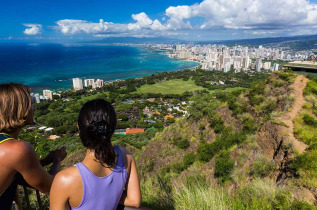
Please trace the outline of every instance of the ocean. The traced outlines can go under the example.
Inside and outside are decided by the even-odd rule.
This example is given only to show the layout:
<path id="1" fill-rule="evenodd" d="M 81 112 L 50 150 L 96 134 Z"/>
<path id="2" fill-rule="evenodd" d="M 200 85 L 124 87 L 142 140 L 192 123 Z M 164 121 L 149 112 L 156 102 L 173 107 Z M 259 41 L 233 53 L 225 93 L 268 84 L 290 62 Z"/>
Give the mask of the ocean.
<path id="1" fill-rule="evenodd" d="M 110 81 L 120 79 L 134 78 L 161 72 L 179 70 L 198 66 L 197 62 L 172 59 L 165 55 L 153 53 L 142 47 L 136 46 L 123 46 L 96 44 L 0 44 L 0 83 L 7 83 L 12 82 L 24 84 L 31 87 L 32 92 L 40 92 L 44 89 L 57 90 L 61 88 L 68 89 L 72 87 L 72 78 L 77 77 L 91 79 L 102 79 L 106 81 Z"/>

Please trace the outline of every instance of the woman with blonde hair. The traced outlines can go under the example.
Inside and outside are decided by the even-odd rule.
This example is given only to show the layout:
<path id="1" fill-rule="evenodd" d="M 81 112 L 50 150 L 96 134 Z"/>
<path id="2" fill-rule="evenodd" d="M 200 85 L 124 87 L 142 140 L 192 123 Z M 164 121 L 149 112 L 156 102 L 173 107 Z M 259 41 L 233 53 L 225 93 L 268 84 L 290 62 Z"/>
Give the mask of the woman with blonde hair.
<path id="1" fill-rule="evenodd" d="M 66 156 L 65 147 L 51 152 L 47 157 L 42 160 L 39 159 L 31 145 L 27 142 L 22 140 L 18 140 L 18 136 L 22 128 L 27 125 L 33 124 L 33 111 L 32 99 L 30 96 L 30 89 L 26 86 L 19 84 L 9 83 L 11 84 L 0 84 L 0 163 L 1 167 L 0 172 L 0 208 L 4 210 L 10 209 L 16 193 L 17 185 L 21 183 L 25 183 L 44 193 L 48 194 L 55 174 L 59 171 L 60 163 Z M 50 164 L 53 163 L 49 173 L 45 171 L 45 170 L 42 166 Z"/>

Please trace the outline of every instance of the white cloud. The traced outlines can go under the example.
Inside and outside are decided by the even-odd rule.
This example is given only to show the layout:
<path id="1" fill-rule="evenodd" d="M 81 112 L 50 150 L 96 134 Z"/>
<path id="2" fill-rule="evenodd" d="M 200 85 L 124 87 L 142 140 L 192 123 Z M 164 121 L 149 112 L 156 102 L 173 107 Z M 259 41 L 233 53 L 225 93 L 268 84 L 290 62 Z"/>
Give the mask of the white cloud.
<path id="1" fill-rule="evenodd" d="M 205 23 L 200 26 L 201 29 L 241 29 L 245 30 L 254 29 L 262 29 L 272 30 L 287 27 L 295 27 L 305 25 L 317 25 L 317 4 L 313 4 L 306 0 L 234 0 L 230 1 L 226 0 L 205 0 L 200 3 L 189 6 L 185 6 L 169 7 L 166 11 L 166 15 L 170 17 L 170 21 L 181 23 L 183 20 L 195 17 L 201 17 L 205 19 Z"/>
<path id="2" fill-rule="evenodd" d="M 192 17 L 192 10 L 190 6 L 178 6 L 176 7 L 170 7 L 166 9 L 166 17 L 167 15 L 170 19 L 167 22 L 167 28 L 171 30 L 186 29 L 191 29 L 192 27 L 189 21 L 184 22 L 184 19 L 188 19 Z"/>
<path id="3" fill-rule="evenodd" d="M 136 23 L 132 23 L 128 24 L 128 29 L 131 30 L 139 30 L 143 28 L 150 28 L 152 23 L 154 22 L 143 12 L 142 13 L 136 14 L 132 14 L 132 18 L 136 21 L 137 21 Z"/>
<path id="4" fill-rule="evenodd" d="M 167 29 L 159 20 L 155 19 L 154 21 L 147 16 L 144 12 L 137 14 L 132 14 L 132 19 L 137 22 L 126 24 L 117 24 L 109 22 L 106 22 L 100 19 L 99 23 L 89 22 L 84 20 L 80 20 L 66 19 L 57 21 L 58 29 L 64 34 L 78 34 L 80 33 L 91 34 L 97 37 L 123 36 L 121 35 L 140 37 L 147 37 L 151 36 L 158 35 L 157 31 L 163 31 Z"/>
<path id="5" fill-rule="evenodd" d="M 99 23 L 93 23 L 83 20 L 63 19 L 65 20 L 61 20 L 57 21 L 57 26 L 58 24 L 59 28 L 63 34 L 74 34 L 81 33 L 92 34 L 96 33 L 105 32 L 109 26 L 106 26 L 112 23 L 104 22 L 103 19 L 100 19 Z"/>
<path id="6" fill-rule="evenodd" d="M 155 21 L 154 19 L 152 26 L 151 24 L 151 29 L 155 31 L 158 30 L 166 30 L 166 26 L 162 25 L 161 22 L 156 19 Z"/>
<path id="7" fill-rule="evenodd" d="M 217 30 L 224 31 L 228 30 L 230 33 L 240 31 L 248 31 L 249 35 L 261 36 L 266 34 L 285 35 L 304 32 L 305 33 L 317 33 L 317 4 L 306 0 L 206 0 L 201 1 L 203 2 L 190 5 L 173 6 L 166 8 L 164 17 L 160 21 L 157 19 L 153 20 L 144 12 L 131 15 L 133 22 L 126 24 L 122 24 L 106 22 L 101 19 L 99 22 L 89 22 L 85 20 L 80 20 L 66 19 L 57 21 L 58 29 L 64 34 L 74 34 L 85 33 L 100 37 L 121 36 L 149 37 L 154 36 L 176 36 L 176 34 L 194 33 L 194 30 L 198 30 L 216 32 Z M 30 26 L 31 28 L 25 30 L 30 34 L 34 31 L 40 32 L 41 28 Z M 197 23 L 195 17 L 200 20 L 199 26 Z"/>
<path id="8" fill-rule="evenodd" d="M 41 33 L 42 25 L 40 24 L 24 24 L 24 26 L 29 27 L 25 29 L 23 33 L 27 35 L 36 35 Z"/>

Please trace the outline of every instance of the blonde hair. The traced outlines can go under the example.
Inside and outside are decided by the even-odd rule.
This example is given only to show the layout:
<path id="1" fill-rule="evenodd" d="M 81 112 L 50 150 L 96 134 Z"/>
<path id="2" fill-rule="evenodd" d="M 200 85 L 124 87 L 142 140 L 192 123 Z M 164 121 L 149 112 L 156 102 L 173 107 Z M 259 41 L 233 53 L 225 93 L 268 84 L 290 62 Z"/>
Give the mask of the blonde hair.
<path id="1" fill-rule="evenodd" d="M 32 99 L 30 95 L 30 88 L 21 84 L 9 83 L 11 84 L 0 84 L 0 132 L 14 132 L 16 129 L 21 128 L 28 124 L 28 118 L 31 111 L 32 113 Z"/>

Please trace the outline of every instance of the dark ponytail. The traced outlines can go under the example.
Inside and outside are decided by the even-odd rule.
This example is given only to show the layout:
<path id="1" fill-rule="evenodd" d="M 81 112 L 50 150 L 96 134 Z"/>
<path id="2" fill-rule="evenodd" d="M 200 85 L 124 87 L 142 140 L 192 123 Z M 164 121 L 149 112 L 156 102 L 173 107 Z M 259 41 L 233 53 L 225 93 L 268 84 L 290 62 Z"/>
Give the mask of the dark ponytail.
<path id="1" fill-rule="evenodd" d="M 115 113 L 114 109 L 110 103 L 102 99 L 97 99 L 88 102 L 84 104 L 80 112 L 78 121 L 79 133 L 83 144 L 86 148 L 91 149 L 95 151 L 95 157 L 102 165 L 105 164 L 109 167 L 115 167 L 116 154 L 114 149 L 110 141 L 116 127 L 117 122 Z"/>

